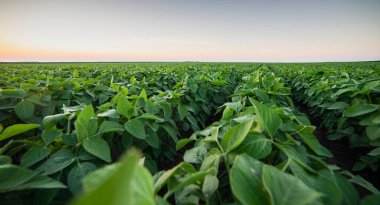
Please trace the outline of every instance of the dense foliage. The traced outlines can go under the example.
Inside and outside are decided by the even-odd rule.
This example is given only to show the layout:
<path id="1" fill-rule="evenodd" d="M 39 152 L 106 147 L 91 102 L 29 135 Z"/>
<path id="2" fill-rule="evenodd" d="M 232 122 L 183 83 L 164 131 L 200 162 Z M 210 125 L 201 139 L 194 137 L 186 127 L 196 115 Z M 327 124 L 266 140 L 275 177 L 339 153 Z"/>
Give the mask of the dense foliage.
<path id="1" fill-rule="evenodd" d="M 287 65 L 274 65 L 273 69 L 281 75 L 288 79 L 288 83 L 292 86 L 295 98 L 300 101 L 306 103 L 311 109 L 311 113 L 317 115 L 322 119 L 322 123 L 327 129 L 329 133 L 328 139 L 337 140 L 343 138 L 347 138 L 351 146 L 365 148 L 368 153 L 359 154 L 357 161 L 352 170 L 359 170 L 363 169 L 367 166 L 375 171 L 379 169 L 380 151 L 380 65 L 377 63 L 346 63 L 344 64 L 317 64 L 295 65 L 291 64 Z"/>
<path id="2" fill-rule="evenodd" d="M 377 88 L 380 84 L 376 66 L 367 72 L 363 69 L 345 81 L 341 74 L 333 73 L 333 69 L 316 68 L 308 70 L 293 65 L 269 66 L 272 70 L 260 64 L 184 63 L 143 63 L 79 64 L 0 64 L 0 179 L 0 199 L 10 204 L 227 204 L 357 204 L 374 204 L 380 197 L 378 189 L 362 178 L 323 160 L 332 156 L 330 151 L 320 144 L 313 132 L 315 128 L 305 114 L 300 113 L 294 105 L 292 98 L 306 101 L 315 112 L 319 112 L 331 132 L 330 138 L 350 137 L 361 146 L 377 146 L 376 124 L 378 104 Z M 318 80 L 326 79 L 337 84 L 329 90 L 322 88 L 313 92 L 306 88 L 319 86 Z M 376 147 L 367 157 L 375 157 L 370 166 L 378 168 Z M 358 85 L 353 89 L 331 97 L 331 95 L 348 87 Z M 356 187 L 362 187 L 365 193 L 361 200 Z M 352 129 L 356 135 L 349 135 L 341 129 Z M 355 105 L 376 108 L 371 111 Z M 317 104 L 310 103 L 322 98 L 314 93 L 324 96 Z M 363 140 L 362 133 L 371 140 Z M 316 71 L 319 76 L 308 73 Z M 346 92 L 360 92 L 355 95 Z M 293 97 L 292 90 L 297 93 Z"/>

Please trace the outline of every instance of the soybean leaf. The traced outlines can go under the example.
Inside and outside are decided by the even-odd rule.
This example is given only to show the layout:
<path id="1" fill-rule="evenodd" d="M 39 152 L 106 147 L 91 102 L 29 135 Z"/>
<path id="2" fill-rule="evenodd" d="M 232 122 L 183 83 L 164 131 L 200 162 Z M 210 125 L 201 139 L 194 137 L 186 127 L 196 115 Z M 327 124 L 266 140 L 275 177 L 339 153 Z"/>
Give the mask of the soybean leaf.
<path id="1" fill-rule="evenodd" d="M 349 181 L 358 185 L 363 186 L 361 187 L 365 188 L 375 194 L 380 194 L 380 191 L 372 184 L 360 176 L 351 174 L 351 173 L 345 170 L 345 171 L 340 172 L 350 178 Z"/>
<path id="2" fill-rule="evenodd" d="M 178 191 L 195 182 L 204 179 L 204 177 L 213 172 L 213 171 L 211 168 L 210 170 L 204 171 L 199 171 L 188 175 L 184 178 L 178 183 L 176 183 L 174 187 L 171 187 L 169 191 L 164 195 L 164 199 L 166 199 L 172 194 Z"/>
<path id="3" fill-rule="evenodd" d="M 190 123 L 193 129 L 193 130 L 197 131 L 201 129 L 199 127 L 197 121 L 193 115 L 192 114 L 188 114 L 187 113 L 186 118 Z"/>
<path id="4" fill-rule="evenodd" d="M 229 176 L 230 180 L 230 184 L 232 191 L 233 195 L 238 199 L 238 201 L 244 205 L 254 205 L 269 204 L 269 197 L 267 193 L 263 187 L 261 180 L 262 176 L 263 164 L 245 154 L 238 156 L 235 160 L 234 164 L 232 168 Z"/>
<path id="5" fill-rule="evenodd" d="M 249 133 L 242 143 L 241 144 L 234 152 L 241 154 L 245 153 L 246 154 L 253 158 L 257 159 L 261 159 L 266 157 L 267 156 L 271 153 L 272 149 L 271 141 L 263 136 L 259 134 Z"/>
<path id="6" fill-rule="evenodd" d="M 187 111 L 187 106 L 180 103 L 178 106 L 178 110 L 179 116 L 181 121 L 184 120 L 187 114 L 188 110 Z"/>
<path id="7" fill-rule="evenodd" d="M 146 135 L 144 125 L 142 121 L 140 119 L 136 118 L 131 120 L 130 120 L 125 123 L 124 126 L 127 131 L 135 137 L 142 140 L 146 138 Z"/>
<path id="8" fill-rule="evenodd" d="M 195 140 L 194 138 L 185 138 L 183 139 L 182 139 L 178 141 L 177 141 L 176 145 L 176 149 L 177 151 L 181 149 L 189 143 Z"/>
<path id="9" fill-rule="evenodd" d="M 118 110 L 112 109 L 105 111 L 101 113 L 98 113 L 97 116 L 100 117 L 106 117 L 113 118 L 117 119 L 121 117 L 119 115 L 117 111 Z"/>
<path id="10" fill-rule="evenodd" d="M 222 146 L 225 152 L 227 153 L 238 147 L 243 141 L 247 135 L 251 128 L 253 123 L 253 118 L 249 120 L 237 125 L 227 130 L 222 139 Z"/>
<path id="11" fill-rule="evenodd" d="M 0 141 L 4 140 L 8 138 L 12 137 L 27 131 L 40 127 L 40 125 L 38 124 L 17 124 L 10 126 L 5 129 L 0 135 Z"/>
<path id="12" fill-rule="evenodd" d="M 157 133 L 150 129 L 147 129 L 147 135 L 145 140 L 148 144 L 154 148 L 159 148 L 160 144 L 159 138 L 157 134 Z"/>
<path id="13" fill-rule="evenodd" d="M 378 125 L 369 125 L 371 126 L 367 126 L 366 129 L 366 133 L 369 139 L 374 140 L 378 139 L 379 137 L 380 139 L 380 126 Z"/>
<path id="14" fill-rule="evenodd" d="M 262 175 L 263 185 L 267 190 L 270 197 L 271 204 L 297 205 L 320 204 L 320 200 L 321 194 L 318 192 L 310 188 L 303 182 L 298 178 L 289 174 L 285 173 L 274 167 L 267 165 L 263 165 Z"/>
<path id="15" fill-rule="evenodd" d="M 74 124 L 76 129 L 78 140 L 80 142 L 88 138 L 96 133 L 98 126 L 97 119 L 96 121 L 94 111 L 92 105 L 88 105 L 79 113 L 77 119 Z"/>
<path id="16" fill-rule="evenodd" d="M 133 104 L 134 103 L 129 102 L 126 96 L 120 96 L 119 100 L 118 98 L 116 109 L 118 113 L 124 116 L 129 119 L 133 116 L 134 116 L 135 112 L 135 108 Z"/>
<path id="17" fill-rule="evenodd" d="M 305 127 L 301 128 L 301 130 L 299 133 L 298 131 L 299 135 L 306 144 L 317 154 L 321 156 L 330 157 L 332 157 L 332 155 L 330 151 L 319 143 L 318 139 L 312 134 L 312 132 L 314 129 L 314 127 L 308 126 Z"/>
<path id="18" fill-rule="evenodd" d="M 164 122 L 165 120 L 159 117 L 152 114 L 143 114 L 140 116 L 138 117 L 140 118 L 152 120 L 155 120 L 157 122 Z"/>
<path id="19" fill-rule="evenodd" d="M 343 109 L 347 107 L 348 105 L 347 103 L 343 102 L 336 102 L 326 107 L 326 109 L 331 110 Z"/>
<path id="20" fill-rule="evenodd" d="M 282 123 L 282 121 L 278 114 L 273 111 L 272 109 L 265 105 L 258 102 L 258 101 L 251 99 L 253 98 L 248 98 L 252 101 L 251 102 L 255 107 L 257 118 L 259 122 L 263 127 L 265 131 L 269 134 L 269 136 L 273 138 Z"/>
<path id="21" fill-rule="evenodd" d="M 124 156 L 118 164 L 111 165 L 111 169 L 107 167 L 98 170 L 86 176 L 84 180 L 86 187 L 91 187 L 91 189 L 85 189 L 84 194 L 75 200 L 72 204 L 75 205 L 111 204 L 122 204 L 137 205 L 142 204 L 151 205 L 155 204 L 154 200 L 153 179 L 149 172 L 142 166 L 138 164 L 139 158 L 140 156 L 135 151 L 131 151 L 125 156 Z M 89 181 L 93 185 L 86 185 Z"/>
<path id="22" fill-rule="evenodd" d="M 354 104 L 344 110 L 343 115 L 345 117 L 354 117 L 362 115 L 375 111 L 377 108 L 377 106 L 369 104 Z"/>
<path id="23" fill-rule="evenodd" d="M 97 137 L 92 137 L 88 139 L 84 140 L 83 145 L 84 149 L 88 152 L 107 162 L 111 162 L 110 148 L 109 147 L 108 143 L 100 137 L 96 136 Z"/>
<path id="24" fill-rule="evenodd" d="M 215 169 L 215 173 L 213 174 L 217 174 L 218 172 L 219 165 L 222 155 L 218 149 L 214 148 L 212 148 L 207 154 L 203 161 L 201 165 L 200 170 L 207 170 L 212 167 Z"/>
<path id="25" fill-rule="evenodd" d="M 35 176 L 30 180 L 18 187 L 17 186 L 17 190 L 36 189 L 57 189 L 66 188 L 66 186 L 60 182 L 53 179 L 49 177 L 45 176 Z"/>
<path id="26" fill-rule="evenodd" d="M 72 168 L 68 174 L 67 181 L 69 189 L 72 193 L 76 195 L 82 192 L 82 181 L 85 176 L 93 171 L 94 171 L 98 168 L 92 163 L 88 162 L 82 162 L 84 163 L 79 163 L 75 166 Z"/>
<path id="27" fill-rule="evenodd" d="M 50 153 L 49 149 L 47 147 L 41 146 L 33 146 L 22 156 L 20 164 L 24 167 L 29 167 L 47 157 Z"/>
<path id="28" fill-rule="evenodd" d="M 173 168 L 163 173 L 156 181 L 154 185 L 155 194 L 156 193 L 167 183 L 169 179 L 179 171 L 182 170 L 186 170 L 186 172 L 191 173 L 192 173 L 196 172 L 195 168 L 189 163 L 185 162 L 182 162 Z"/>
<path id="29" fill-rule="evenodd" d="M 336 173 L 335 176 L 336 181 L 342 191 L 343 197 L 343 204 L 358 204 L 359 199 L 359 195 L 352 183 L 351 183 L 344 177 L 340 174 Z"/>
<path id="30" fill-rule="evenodd" d="M 44 175 L 49 175 L 53 174 L 62 170 L 74 162 L 75 159 L 73 154 L 70 151 L 66 150 L 59 150 L 49 157 L 48 160 L 38 167 L 36 170 L 41 172 L 43 176 Z"/>
<path id="31" fill-rule="evenodd" d="M 87 127 L 86 124 L 82 121 L 78 120 L 77 119 L 74 123 L 77 136 L 77 140 L 80 142 L 84 140 L 85 139 L 89 138 L 90 136 L 88 129 L 88 125 Z"/>
<path id="32" fill-rule="evenodd" d="M 31 118 L 33 115 L 35 108 L 34 104 L 32 102 L 25 100 L 24 100 L 16 104 L 15 111 L 16 114 L 20 119 L 25 120 Z"/>
<path id="33" fill-rule="evenodd" d="M 65 188 L 65 186 L 59 182 L 45 176 L 41 176 L 37 175 L 37 172 L 21 167 L 9 164 L 5 165 L 0 165 L 0 192 L 4 192 L 17 190 L 21 190 L 39 188 Z"/>
<path id="34" fill-rule="evenodd" d="M 103 121 L 103 122 L 100 126 L 98 132 L 98 133 L 115 132 L 120 131 L 124 131 L 124 129 L 122 125 L 120 123 L 112 121 Z"/>
<path id="35" fill-rule="evenodd" d="M 374 149 L 369 152 L 368 155 L 375 156 L 380 156 L 380 147 L 378 147 Z"/>
<path id="36" fill-rule="evenodd" d="M 15 165 L 10 164 L 6 164 L 4 165 L 0 165 L 0 192 L 9 191 L 15 190 L 19 186 L 28 181 L 37 175 L 37 172 L 32 172 L 34 171 L 25 168 L 19 167 Z"/>
<path id="37" fill-rule="evenodd" d="M 178 140 L 177 136 L 178 132 L 176 128 L 169 125 L 161 125 L 162 128 L 167 132 L 174 142 L 177 142 Z"/>
<path id="38" fill-rule="evenodd" d="M 203 186 L 202 187 L 202 191 L 207 199 L 209 200 L 211 197 L 215 192 L 218 188 L 219 184 L 219 181 L 217 177 L 213 175 L 207 175 L 204 180 Z"/>
<path id="39" fill-rule="evenodd" d="M 87 106 L 83 108 L 83 109 L 78 115 L 77 120 L 78 120 L 82 121 L 85 125 L 88 125 L 90 120 L 90 119 L 95 117 L 94 109 L 93 109 L 92 105 L 87 105 Z"/>
<path id="40" fill-rule="evenodd" d="M 44 117 L 42 122 L 44 127 L 46 128 L 51 127 L 55 125 L 61 120 L 65 118 L 68 114 L 64 113 L 62 114 L 60 114 L 52 115 Z"/>
<path id="41" fill-rule="evenodd" d="M 45 128 L 42 133 L 41 136 L 43 140 L 46 143 L 44 144 L 49 144 L 53 142 L 53 141 L 59 137 L 60 137 L 64 134 L 62 132 L 58 130 L 54 127 L 48 127 L 50 128 Z"/>
<path id="42" fill-rule="evenodd" d="M 184 160 L 185 161 L 191 163 L 198 164 L 202 163 L 202 162 L 204 158 L 207 153 L 207 149 L 203 146 L 198 146 L 200 147 L 195 147 L 186 151 L 183 158 Z"/>

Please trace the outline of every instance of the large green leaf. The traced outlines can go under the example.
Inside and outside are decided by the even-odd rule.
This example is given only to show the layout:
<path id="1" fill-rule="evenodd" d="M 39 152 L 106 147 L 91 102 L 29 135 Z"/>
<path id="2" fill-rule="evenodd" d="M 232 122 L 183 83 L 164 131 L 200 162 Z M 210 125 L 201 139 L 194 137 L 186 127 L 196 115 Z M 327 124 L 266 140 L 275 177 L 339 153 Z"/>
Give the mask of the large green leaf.
<path id="1" fill-rule="evenodd" d="M 188 112 L 187 107 L 186 105 L 180 104 L 178 106 L 178 111 L 181 122 L 182 121 L 184 120 Z"/>
<path id="2" fill-rule="evenodd" d="M 97 167 L 93 164 L 89 162 L 85 162 L 81 163 L 78 162 L 77 165 L 72 168 L 68 174 L 67 181 L 69 189 L 73 194 L 78 194 L 82 192 L 82 181 L 85 176 L 96 169 Z"/>
<path id="3" fill-rule="evenodd" d="M 178 136 L 178 131 L 175 127 L 168 125 L 162 125 L 159 127 L 161 127 L 167 132 L 174 142 L 177 142 L 178 141 L 177 134 Z"/>
<path id="4" fill-rule="evenodd" d="M 366 133 L 369 139 L 371 140 L 375 140 L 379 138 L 380 138 L 380 125 L 369 125 L 371 126 L 367 126 L 366 129 Z"/>
<path id="5" fill-rule="evenodd" d="M 210 169 L 206 171 L 200 171 L 186 175 L 183 179 L 180 180 L 176 183 L 172 184 L 172 186 L 169 186 L 169 191 L 164 195 L 164 199 L 166 199 L 172 194 L 183 189 L 191 184 L 192 184 L 198 181 L 203 181 L 206 176 L 214 172 L 213 169 Z"/>
<path id="6" fill-rule="evenodd" d="M 84 122 L 79 120 L 76 120 L 74 123 L 75 128 L 77 136 L 77 140 L 80 142 L 90 137 L 89 131 L 88 128 Z"/>
<path id="7" fill-rule="evenodd" d="M 148 144 L 154 148 L 158 149 L 160 145 L 160 141 L 158 136 L 156 132 L 155 132 L 151 129 L 148 128 L 147 131 L 147 135 L 145 139 L 145 140 Z"/>
<path id="8" fill-rule="evenodd" d="M 373 112 L 374 111 L 377 109 L 377 106 L 370 104 L 354 104 L 344 110 L 343 115 L 345 117 L 354 117 L 362 115 Z"/>
<path id="9" fill-rule="evenodd" d="M 30 130 L 40 127 L 40 125 L 38 124 L 17 124 L 10 126 L 5 129 L 0 135 L 0 141 L 4 140 L 8 138 L 12 137 Z"/>
<path id="10" fill-rule="evenodd" d="M 24 100 L 16 104 L 15 111 L 16 114 L 20 119 L 25 120 L 31 118 L 33 115 L 35 108 L 34 104 L 32 102 L 25 100 Z"/>
<path id="11" fill-rule="evenodd" d="M 314 190 L 309 187 L 298 178 L 289 174 L 285 173 L 274 167 L 268 165 L 264 165 L 262 172 L 262 176 L 263 184 L 269 194 L 270 198 L 271 204 L 296 205 L 302 205 L 321 204 L 320 200 L 321 194 Z"/>
<path id="12" fill-rule="evenodd" d="M 317 154 L 321 156 L 330 157 L 332 157 L 332 155 L 330 151 L 319 143 L 318 139 L 314 136 L 312 132 L 315 128 L 310 126 L 306 126 L 308 127 L 302 127 L 298 133 L 299 135 L 306 144 Z"/>
<path id="13" fill-rule="evenodd" d="M 196 131 L 200 130 L 199 125 L 198 127 L 198 123 L 196 119 L 192 114 L 188 113 L 186 116 L 186 118 L 190 123 L 194 131 Z"/>
<path id="14" fill-rule="evenodd" d="M 44 175 L 49 175 L 53 174 L 62 170 L 74 162 L 75 159 L 73 154 L 70 151 L 66 150 L 59 150 L 49 157 L 48 160 L 41 165 L 36 170 L 41 172 Z"/>
<path id="15" fill-rule="evenodd" d="M 144 124 L 141 120 L 141 119 L 136 118 L 131 120 L 130 120 L 125 123 L 124 126 L 127 131 L 135 137 L 139 139 L 144 139 L 146 138 L 145 127 L 144 129 Z"/>
<path id="16" fill-rule="evenodd" d="M 98 132 L 99 133 L 113 132 L 122 131 L 120 132 L 124 131 L 124 129 L 122 125 L 120 123 L 111 121 L 104 121 L 100 126 Z"/>
<path id="17" fill-rule="evenodd" d="M 133 104 L 134 103 L 129 102 L 126 96 L 120 96 L 119 100 L 118 98 L 116 109 L 118 113 L 129 119 L 133 116 L 134 116 L 135 112 L 135 108 Z"/>
<path id="18" fill-rule="evenodd" d="M 47 147 L 41 146 L 33 146 L 22 156 L 20 164 L 24 167 L 29 167 L 47 157 L 50 153 L 49 149 Z"/>
<path id="19" fill-rule="evenodd" d="M 262 163 L 252 158 L 245 154 L 244 154 L 237 157 L 231 170 L 229 179 L 233 195 L 238 199 L 238 201 L 244 205 L 258 205 L 269 204 L 269 196 L 267 192 L 264 188 L 261 181 L 263 165 Z"/>
<path id="20" fill-rule="evenodd" d="M 203 161 L 201 165 L 200 170 L 207 170 L 213 167 L 215 169 L 215 173 L 213 174 L 217 174 L 218 172 L 220 162 L 222 155 L 222 154 L 219 149 L 215 148 L 212 148 L 207 154 Z"/>
<path id="21" fill-rule="evenodd" d="M 294 176 L 300 179 L 307 185 L 313 188 L 317 191 L 322 193 L 323 195 L 321 199 L 324 204 L 338 205 L 342 204 L 343 198 L 343 192 L 339 186 L 336 180 L 335 173 L 331 172 L 331 170 L 325 169 L 319 171 L 317 175 L 311 173 L 306 170 L 298 163 L 290 159 L 288 164 Z M 351 194 L 350 192 L 346 194 Z M 334 193 L 333 195 L 330 193 Z"/>
<path id="22" fill-rule="evenodd" d="M 253 118 L 251 118 L 251 119 L 235 126 L 227 130 L 222 139 L 222 146 L 225 152 L 229 152 L 238 147 L 244 140 L 251 128 L 253 123 Z"/>
<path id="23" fill-rule="evenodd" d="M 342 191 L 343 197 L 343 203 L 341 204 L 348 204 L 346 205 L 354 204 L 358 204 L 359 199 L 359 195 L 356 190 L 352 183 L 348 182 L 344 177 L 339 174 L 335 174 L 335 177 L 337 182 L 339 186 Z"/>
<path id="24" fill-rule="evenodd" d="M 49 127 L 44 129 L 41 135 L 42 138 L 45 143 L 45 144 L 49 144 L 56 140 L 58 138 L 62 136 L 64 134 L 54 126 L 53 127 Z"/>
<path id="25" fill-rule="evenodd" d="M 266 157 L 267 156 L 271 153 L 272 149 L 271 141 L 263 136 L 259 134 L 249 133 L 242 143 L 241 144 L 234 152 L 238 153 L 239 154 L 246 154 L 253 158 L 257 159 L 261 159 Z"/>
<path id="26" fill-rule="evenodd" d="M 65 118 L 68 114 L 64 113 L 62 114 L 60 114 L 52 115 L 44 117 L 42 122 L 44 127 L 46 128 L 51 127 L 55 125 L 61 120 Z"/>
<path id="27" fill-rule="evenodd" d="M 57 189 L 66 188 L 66 186 L 60 182 L 53 179 L 49 177 L 45 176 L 35 176 L 30 180 L 18 187 L 17 190 L 36 189 Z"/>
<path id="28" fill-rule="evenodd" d="M 282 152 L 290 159 L 295 161 L 300 164 L 309 171 L 311 172 L 315 172 L 315 170 L 309 167 L 310 161 L 307 151 L 305 147 L 301 145 L 297 145 L 275 143 L 275 144 L 279 149 Z"/>
<path id="29" fill-rule="evenodd" d="M 85 125 L 89 125 L 88 124 L 91 118 L 95 118 L 95 115 L 94 110 L 92 106 L 93 105 L 87 105 L 87 106 L 83 108 L 83 109 L 78 115 L 77 120 L 78 120 L 82 121 Z"/>
<path id="30" fill-rule="evenodd" d="M 282 123 L 282 121 L 278 114 L 272 110 L 272 109 L 265 105 L 260 103 L 257 101 L 250 98 L 251 102 L 254 106 L 256 111 L 256 115 L 259 122 L 267 133 L 269 134 L 269 136 L 273 138 L 278 130 Z"/>
<path id="31" fill-rule="evenodd" d="M 92 137 L 88 139 L 84 140 L 83 145 L 84 149 L 88 152 L 107 162 L 111 162 L 111 158 L 110 149 L 108 143 L 100 137 L 96 136 L 97 137 Z"/>
<path id="32" fill-rule="evenodd" d="M 9 191 L 15 190 L 18 187 L 24 183 L 25 183 L 30 180 L 34 177 L 37 176 L 37 172 L 32 172 L 34 171 L 25 168 L 19 167 L 11 164 L 7 164 L 5 165 L 0 165 L 0 192 Z"/>
<path id="33" fill-rule="evenodd" d="M 217 177 L 213 175 L 207 175 L 204 180 L 203 186 L 202 187 L 202 191 L 205 196 L 208 200 L 210 200 L 212 195 L 213 195 L 218 188 L 219 184 L 219 181 Z"/>
<path id="34" fill-rule="evenodd" d="M 165 120 L 155 115 L 151 114 L 143 114 L 137 118 L 140 118 L 152 120 L 155 120 L 155 122 L 164 122 Z"/>
<path id="35" fill-rule="evenodd" d="M 348 105 L 347 103 L 343 102 L 337 102 L 333 103 L 327 106 L 326 109 L 331 110 L 343 109 L 347 107 Z"/>
<path id="36" fill-rule="evenodd" d="M 70 204 L 77 205 L 83 205 L 104 204 L 117 205 L 121 204 L 136 205 L 144 204 L 149 205 L 155 205 L 154 198 L 153 179 L 149 172 L 143 166 L 138 164 L 139 158 L 140 156 L 134 151 L 130 151 L 127 155 L 122 158 L 118 164 L 114 164 L 100 169 L 86 176 L 84 180 L 84 186 L 92 189 L 84 189 L 85 193 Z M 92 183 L 90 185 L 86 183 Z"/>
<path id="37" fill-rule="evenodd" d="M 5 165 L 0 165 L 0 192 L 5 192 L 17 190 L 33 189 L 37 188 L 41 189 L 42 188 L 65 188 L 65 186 L 59 182 L 51 179 L 51 178 L 44 176 L 39 176 L 37 172 L 21 167 L 15 165 L 7 164 Z"/>
<path id="38" fill-rule="evenodd" d="M 105 111 L 101 113 L 98 113 L 97 116 L 100 117 L 107 117 L 116 119 L 120 118 L 119 113 L 116 111 L 118 110 L 112 109 Z"/>
<path id="39" fill-rule="evenodd" d="M 96 134 L 98 126 L 97 120 L 96 120 L 94 112 L 92 105 L 88 105 L 79 113 L 77 119 L 74 124 L 76 129 L 78 140 L 80 142 L 90 137 L 95 134 Z"/>
<path id="40" fill-rule="evenodd" d="M 186 151 L 183 158 L 184 160 L 185 161 L 191 163 L 198 164 L 202 163 L 202 162 L 204 158 L 207 153 L 207 149 L 203 146 L 198 146 L 200 147 L 195 147 L 191 149 L 187 150 Z"/>
<path id="41" fill-rule="evenodd" d="M 181 170 L 184 170 L 189 173 L 193 173 L 196 172 L 195 168 L 189 163 L 185 162 L 181 162 L 181 163 L 169 170 L 164 172 L 162 175 L 161 174 L 157 180 L 155 180 L 154 189 L 156 194 L 166 183 L 168 183 L 169 179 Z"/>

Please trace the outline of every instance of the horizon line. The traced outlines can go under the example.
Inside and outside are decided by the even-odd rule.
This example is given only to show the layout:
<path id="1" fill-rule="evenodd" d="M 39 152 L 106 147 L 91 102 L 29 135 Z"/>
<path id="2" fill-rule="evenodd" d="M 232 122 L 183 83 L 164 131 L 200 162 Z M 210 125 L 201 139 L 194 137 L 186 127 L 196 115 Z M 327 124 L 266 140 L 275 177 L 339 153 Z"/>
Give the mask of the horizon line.
<path id="1" fill-rule="evenodd" d="M 344 62 L 375 62 L 380 61 L 380 57 L 379 59 L 353 59 L 345 60 L 341 59 L 331 60 L 261 60 L 263 61 L 257 60 L 200 60 L 0 60 L 0 63 L 327 63 L 332 62 L 330 63 L 337 62 L 335 63 Z"/>

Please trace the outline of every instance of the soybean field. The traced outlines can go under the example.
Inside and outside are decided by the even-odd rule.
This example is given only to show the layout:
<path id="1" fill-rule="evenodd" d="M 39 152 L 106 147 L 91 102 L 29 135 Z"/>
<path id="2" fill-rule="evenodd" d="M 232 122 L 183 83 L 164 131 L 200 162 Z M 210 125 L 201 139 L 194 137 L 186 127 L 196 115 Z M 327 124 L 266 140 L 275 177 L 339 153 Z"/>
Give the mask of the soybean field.
<path id="1" fill-rule="evenodd" d="M 324 204 L 329 205 L 352 204 L 372 205 L 380 202 L 380 79 L 380 62 L 330 63 L 213 63 L 188 62 L 182 63 L 0 63 L 0 204 L 76 204 L 92 205 L 96 204 L 161 205 L 176 204 L 241 205 L 291 205 Z"/>

